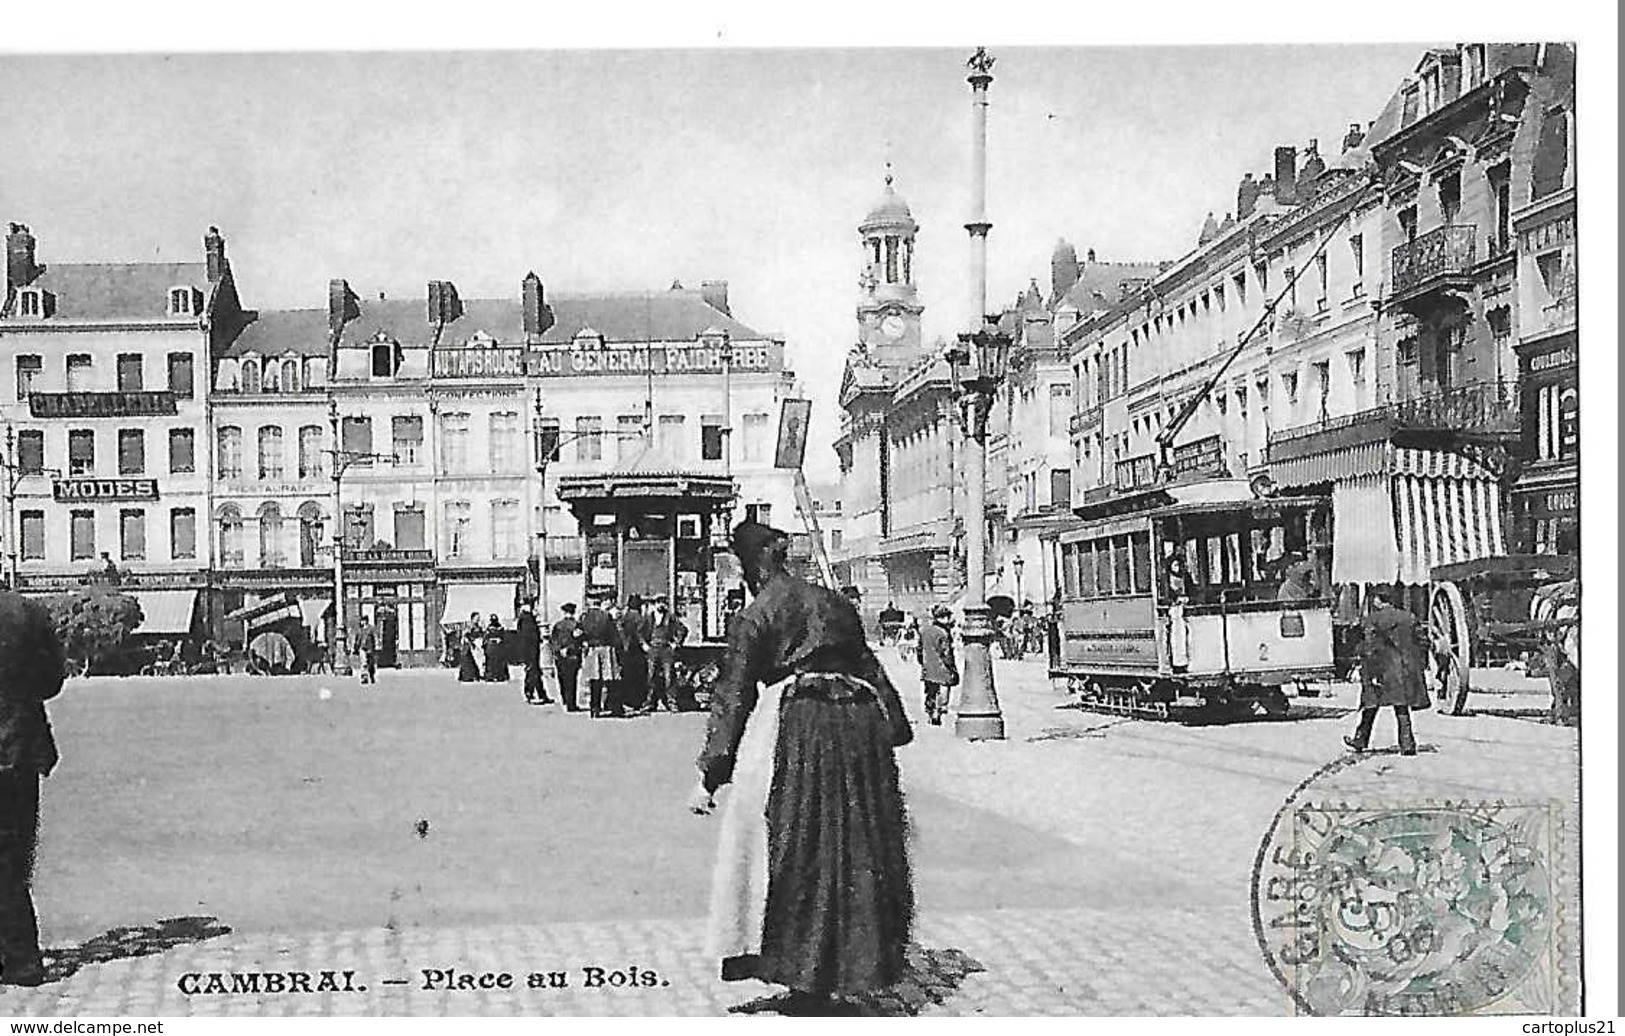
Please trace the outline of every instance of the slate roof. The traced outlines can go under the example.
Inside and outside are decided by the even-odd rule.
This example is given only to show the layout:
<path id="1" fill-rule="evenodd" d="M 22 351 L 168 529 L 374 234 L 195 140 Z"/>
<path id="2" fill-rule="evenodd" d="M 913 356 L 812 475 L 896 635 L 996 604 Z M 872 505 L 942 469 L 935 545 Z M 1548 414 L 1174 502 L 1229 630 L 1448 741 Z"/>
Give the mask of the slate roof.
<path id="1" fill-rule="evenodd" d="M 31 284 L 55 295 L 55 320 L 136 320 L 169 319 L 168 292 L 172 287 L 189 286 L 204 292 L 206 300 L 210 288 L 205 265 L 201 263 L 48 263 Z"/>
<path id="2" fill-rule="evenodd" d="M 1085 315 L 1098 311 L 1109 309 L 1123 301 L 1125 294 L 1124 283 L 1131 280 L 1149 281 L 1163 271 L 1163 264 L 1152 262 L 1139 263 L 1125 262 L 1090 262 L 1081 265 L 1079 280 L 1066 293 L 1062 305 L 1070 305 Z"/>
<path id="3" fill-rule="evenodd" d="M 556 321 L 539 339 L 542 344 L 567 344 L 584 328 L 592 327 L 609 342 L 687 341 L 712 328 L 726 329 L 734 341 L 763 340 L 766 336 L 708 305 L 697 291 L 675 289 L 642 293 L 564 294 L 546 297 Z M 228 357 L 248 352 L 323 355 L 327 352 L 328 320 L 326 309 L 260 310 L 226 350 Z M 344 340 L 351 343 L 368 341 L 381 331 L 404 344 L 428 345 L 434 332 L 427 319 L 427 300 L 422 298 L 360 299 L 361 316 L 345 326 Z M 464 315 L 444 328 L 442 344 L 461 344 L 480 331 L 503 344 L 518 344 L 524 341 L 522 307 L 518 299 L 463 299 Z"/>

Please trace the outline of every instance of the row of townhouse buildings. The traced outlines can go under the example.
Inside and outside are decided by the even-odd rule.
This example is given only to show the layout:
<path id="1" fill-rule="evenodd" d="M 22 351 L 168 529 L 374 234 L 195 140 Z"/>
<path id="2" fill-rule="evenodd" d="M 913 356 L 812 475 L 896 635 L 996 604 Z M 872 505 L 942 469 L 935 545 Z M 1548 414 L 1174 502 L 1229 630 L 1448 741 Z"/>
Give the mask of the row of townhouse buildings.
<path id="1" fill-rule="evenodd" d="M 1372 583 L 1424 584 L 1433 565 L 1506 552 L 1573 552 L 1578 542 L 1578 360 L 1576 328 L 1573 47 L 1557 44 L 1466 44 L 1427 51 L 1374 120 L 1346 127 L 1336 148 L 1279 146 L 1266 173 L 1241 179 L 1233 212 L 1203 224 L 1194 250 L 1174 261 L 1105 264 L 1061 241 L 1053 252 L 1048 296 L 1034 283 L 1001 318 L 1013 345 L 1003 397 L 990 418 L 986 569 L 992 593 L 1042 602 L 1058 592 L 1058 568 L 1046 536 L 1075 522 L 1072 510 L 1162 477 L 1158 436 L 1171 439 L 1171 461 L 1179 474 L 1260 478 L 1278 492 L 1322 494 L 1333 502 L 1332 573 L 1342 617 L 1351 622 Z M 890 235 L 911 241 L 918 227 L 889 189 L 859 229 L 866 252 L 858 345 L 849 356 L 842 398 L 846 421 L 839 444 L 846 526 L 841 569 L 874 613 L 889 600 L 917 611 L 963 590 L 960 432 L 940 348 L 898 348 L 874 335 L 876 313 L 906 317 L 918 300 L 911 282 L 891 286 L 872 242 Z"/>
<path id="2" fill-rule="evenodd" d="M 0 319 L 0 354 L 15 373 L 14 393 L 0 390 L 0 417 L 6 426 L 7 519 L 3 539 L 9 581 L 27 592 L 56 592 L 111 572 L 142 601 L 145 632 L 237 642 L 244 629 L 234 618 L 285 602 L 319 639 L 329 636 L 335 562 L 343 564 L 349 627 L 365 616 L 379 627 L 384 663 L 423 664 L 440 657 L 444 625 L 477 612 L 511 617 L 516 590 L 534 590 L 545 563 L 553 602 L 580 598 L 587 567 L 576 517 L 557 497 L 558 478 L 628 471 L 730 476 L 736 486 L 738 515 L 791 521 L 796 507 L 792 473 L 773 465 L 778 415 L 795 382 L 781 340 L 754 330 L 731 316 L 726 281 L 654 292 L 548 296 L 535 273 L 524 278 L 517 298 L 462 300 L 451 281 L 431 281 L 422 299 L 360 298 L 343 279 L 330 282 L 326 307 L 260 312 L 242 306 L 220 232 L 210 227 L 202 263 L 41 263 L 29 228 L 13 224 L 7 237 L 7 293 Z M 536 459 L 539 428 L 555 446 L 543 485 Z"/>

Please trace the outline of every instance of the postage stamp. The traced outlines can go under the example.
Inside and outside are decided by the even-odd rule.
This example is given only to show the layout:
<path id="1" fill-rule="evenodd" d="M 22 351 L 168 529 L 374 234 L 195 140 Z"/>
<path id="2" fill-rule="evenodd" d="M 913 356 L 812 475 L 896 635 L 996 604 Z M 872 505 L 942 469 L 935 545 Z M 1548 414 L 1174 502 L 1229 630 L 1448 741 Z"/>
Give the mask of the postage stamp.
<path id="1" fill-rule="evenodd" d="M 1560 803 L 1449 802 L 1412 806 L 1302 804 L 1284 817 L 1255 889 L 1261 940 L 1269 965 L 1288 988 L 1300 1012 L 1316 1015 L 1373 1016 L 1556 1013 L 1573 1000 L 1565 989 L 1560 943 L 1569 937 L 1559 886 Z"/>

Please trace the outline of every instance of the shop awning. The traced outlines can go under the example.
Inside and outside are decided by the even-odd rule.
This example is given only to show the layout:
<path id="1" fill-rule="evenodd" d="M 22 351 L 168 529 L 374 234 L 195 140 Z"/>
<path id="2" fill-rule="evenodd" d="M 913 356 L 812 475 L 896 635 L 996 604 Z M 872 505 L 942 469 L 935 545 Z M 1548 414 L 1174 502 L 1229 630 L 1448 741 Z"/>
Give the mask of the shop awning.
<path id="1" fill-rule="evenodd" d="M 173 590 L 132 590 L 128 591 L 140 604 L 143 614 L 143 619 L 134 632 L 144 634 L 185 634 L 190 632 L 197 593 L 196 589 L 177 589 Z"/>
<path id="2" fill-rule="evenodd" d="M 225 619 L 244 622 L 248 628 L 253 628 L 286 618 L 300 618 L 301 614 L 298 604 L 290 594 L 284 592 L 269 596 L 228 613 Z"/>
<path id="3" fill-rule="evenodd" d="M 331 600 L 324 598 L 300 598 L 298 603 L 302 616 L 304 625 L 308 628 L 318 630 L 322 628 L 323 619 L 331 610 L 332 604 Z"/>
<path id="4" fill-rule="evenodd" d="M 1407 474 L 1392 477 L 1393 506 L 1400 559 L 1399 581 L 1415 584 L 1429 582 L 1432 567 L 1505 553 L 1501 522 L 1501 487 L 1493 479 Z"/>
<path id="5" fill-rule="evenodd" d="M 478 612 L 485 622 L 492 614 L 512 618 L 514 606 L 515 583 L 454 583 L 446 585 L 446 598 L 441 620 L 442 624 L 466 623 L 471 613 Z"/>

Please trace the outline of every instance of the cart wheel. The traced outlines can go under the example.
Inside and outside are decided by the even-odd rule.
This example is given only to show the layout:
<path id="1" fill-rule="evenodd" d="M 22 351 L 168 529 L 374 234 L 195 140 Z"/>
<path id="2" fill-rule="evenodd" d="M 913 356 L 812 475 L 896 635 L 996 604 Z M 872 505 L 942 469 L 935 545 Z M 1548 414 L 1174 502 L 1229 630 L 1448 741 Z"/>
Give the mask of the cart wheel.
<path id="1" fill-rule="evenodd" d="M 1469 671 L 1471 656 L 1465 609 L 1460 591 L 1453 583 L 1446 582 L 1435 586 L 1430 607 L 1430 639 L 1439 674 L 1439 700 L 1450 703 L 1449 714 L 1462 716 L 1470 686 Z"/>

